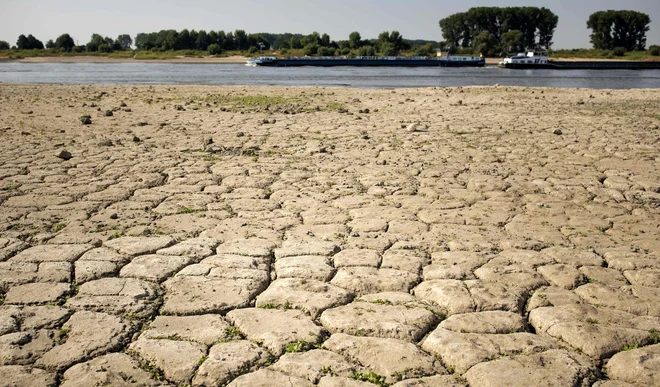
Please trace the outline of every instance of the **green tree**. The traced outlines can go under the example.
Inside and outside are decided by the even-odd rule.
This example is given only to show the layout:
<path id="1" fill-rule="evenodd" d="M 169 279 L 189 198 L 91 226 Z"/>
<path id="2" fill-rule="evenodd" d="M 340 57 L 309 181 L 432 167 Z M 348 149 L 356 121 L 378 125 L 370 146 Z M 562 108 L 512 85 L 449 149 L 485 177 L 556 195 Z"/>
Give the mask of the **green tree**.
<path id="1" fill-rule="evenodd" d="M 235 37 L 233 32 L 228 32 L 226 35 L 226 39 L 224 40 L 225 44 L 224 43 L 223 49 L 228 50 L 234 50 L 238 49 L 236 43 Z"/>
<path id="2" fill-rule="evenodd" d="M 549 50 L 553 44 L 553 40 L 554 32 L 558 24 L 559 18 L 553 12 L 546 8 L 541 8 L 539 18 L 537 25 L 539 41 L 539 45 Z"/>
<path id="3" fill-rule="evenodd" d="M 473 40 L 479 35 L 485 31 L 489 32 L 499 44 L 506 33 L 512 30 L 517 30 L 523 33 L 522 46 L 532 48 L 538 46 L 550 48 L 555 30 L 558 23 L 558 17 L 553 12 L 546 8 L 530 7 L 474 7 L 463 13 L 453 14 L 439 21 L 439 25 L 442 30 L 442 34 L 447 45 L 457 47 L 475 47 Z"/>
<path id="4" fill-rule="evenodd" d="M 246 50 L 249 48 L 247 40 L 247 35 L 245 31 L 243 30 L 235 30 L 234 32 L 234 36 L 235 48 L 238 50 Z"/>
<path id="5" fill-rule="evenodd" d="M 207 37 L 209 45 L 212 44 L 218 44 L 219 46 L 220 42 L 218 40 L 218 33 L 212 30 L 208 32 L 208 36 Z"/>
<path id="6" fill-rule="evenodd" d="M 211 40 L 205 30 L 200 30 L 197 35 L 196 43 L 195 44 L 197 49 L 199 50 L 206 51 L 208 48 L 211 41 Z"/>
<path id="7" fill-rule="evenodd" d="M 375 56 L 376 54 L 375 50 L 374 50 L 373 46 L 367 45 L 359 48 L 358 53 L 359 56 Z"/>
<path id="8" fill-rule="evenodd" d="M 177 31 L 173 30 L 170 30 L 167 34 L 162 43 L 161 48 L 164 50 L 172 50 L 176 49 L 179 40 L 178 39 L 178 35 Z"/>
<path id="9" fill-rule="evenodd" d="M 660 56 L 660 46 L 656 45 L 651 45 L 649 48 L 649 53 L 653 56 Z M 2 42 L 0 42 L 0 47 L 2 46 Z"/>
<path id="10" fill-rule="evenodd" d="M 593 31 L 590 36 L 593 47 L 597 49 L 613 49 L 617 47 L 621 47 L 629 51 L 638 50 L 644 50 L 646 46 L 646 35 L 649 30 L 649 25 L 651 21 L 649 15 L 640 12 L 625 10 L 620 11 L 609 10 L 605 11 L 600 11 L 592 14 L 587 21 L 587 27 Z"/>
<path id="11" fill-rule="evenodd" d="M 298 49 L 302 48 L 301 38 L 294 36 L 290 38 L 289 48 L 294 49 Z"/>
<path id="12" fill-rule="evenodd" d="M 380 55 L 385 56 L 394 56 L 398 55 L 398 51 L 394 45 L 395 44 L 386 41 L 386 42 L 381 43 L 379 47 L 379 51 Z"/>
<path id="13" fill-rule="evenodd" d="M 21 35 L 18 37 L 17 44 L 17 48 L 20 49 L 43 49 L 44 47 L 43 43 L 30 34 L 26 37 L 25 35 Z"/>
<path id="14" fill-rule="evenodd" d="M 349 36 L 349 48 L 353 49 L 357 49 L 361 47 L 362 45 L 362 41 L 360 33 L 356 31 L 353 31 Z"/>
<path id="15" fill-rule="evenodd" d="M 0 41 L 0 50 L 9 50 L 10 48 L 10 44 L 8 42 L 4 41 Z"/>
<path id="16" fill-rule="evenodd" d="M 501 41 L 502 45 L 502 49 L 507 52 L 519 52 L 524 49 L 523 44 L 523 33 L 518 30 L 510 30 L 502 35 Z"/>
<path id="17" fill-rule="evenodd" d="M 208 51 L 210 55 L 218 55 L 222 53 L 222 49 L 220 45 L 216 43 L 214 43 L 208 46 Z"/>
<path id="18" fill-rule="evenodd" d="M 466 13 L 457 13 L 450 16 L 439 21 L 439 25 L 442 31 L 443 37 L 450 46 L 458 47 L 462 45 L 464 47 L 469 47 L 472 38 L 470 26 L 469 26 Z"/>
<path id="19" fill-rule="evenodd" d="M 27 37 L 24 35 L 22 34 L 18 37 L 16 45 L 18 49 L 29 49 L 29 43 Z"/>
<path id="20" fill-rule="evenodd" d="M 320 41 L 320 45 L 324 47 L 330 47 L 331 45 L 330 38 L 328 34 L 325 33 L 321 36 Z"/>
<path id="21" fill-rule="evenodd" d="M 127 34 L 120 34 L 115 41 L 115 45 L 117 45 L 121 50 L 125 50 L 130 49 L 133 42 L 132 38 Z"/>
<path id="22" fill-rule="evenodd" d="M 473 52 L 476 54 L 482 54 L 485 56 L 492 55 L 497 49 L 498 42 L 494 35 L 487 31 L 483 31 L 478 35 L 474 38 L 473 45 Z"/>
<path id="23" fill-rule="evenodd" d="M 68 52 L 72 51 L 73 47 L 75 47 L 75 43 L 72 37 L 67 33 L 66 33 L 59 36 L 54 43 L 56 48 L 61 49 Z"/>
<path id="24" fill-rule="evenodd" d="M 197 42 L 199 35 L 199 33 L 193 29 L 189 33 L 190 37 L 188 41 L 188 46 L 185 48 L 188 49 L 193 50 L 197 48 Z"/>
<path id="25" fill-rule="evenodd" d="M 320 47 L 318 44 L 314 43 L 306 45 L 303 49 L 303 53 L 305 56 L 309 56 L 317 54 Z"/>
<path id="26" fill-rule="evenodd" d="M 98 51 L 104 53 L 108 53 L 112 52 L 113 49 L 112 46 L 106 43 L 103 43 L 98 46 Z"/>
<path id="27" fill-rule="evenodd" d="M 424 45 L 416 45 L 411 48 L 416 56 L 428 56 L 426 57 L 436 56 L 436 50 L 432 43 L 428 43 Z"/>
<path id="28" fill-rule="evenodd" d="M 327 47 L 321 46 L 318 50 L 318 54 L 321 56 L 334 56 L 335 54 L 335 49 L 331 47 Z"/>
<path id="29" fill-rule="evenodd" d="M 89 43 L 88 41 L 87 46 L 87 51 L 91 52 L 95 52 L 99 50 L 100 45 L 105 43 L 104 39 L 101 35 L 94 33 L 91 38 Z"/>
<path id="30" fill-rule="evenodd" d="M 191 40 L 190 31 L 187 29 L 183 29 L 177 36 L 176 42 L 174 46 L 175 51 L 176 50 L 182 50 L 191 49 L 193 45 L 193 43 Z"/>
<path id="31" fill-rule="evenodd" d="M 321 38 L 318 32 L 315 31 L 309 35 L 304 37 L 301 39 L 301 43 L 303 46 L 314 45 L 321 45 Z"/>
<path id="32" fill-rule="evenodd" d="M 49 49 L 55 48 L 55 42 L 51 39 L 49 40 L 48 40 L 45 46 L 48 50 Z"/>
<path id="33" fill-rule="evenodd" d="M 42 42 L 34 37 L 34 36 L 30 34 L 27 38 L 28 44 L 30 49 L 44 49 L 44 46 Z"/>

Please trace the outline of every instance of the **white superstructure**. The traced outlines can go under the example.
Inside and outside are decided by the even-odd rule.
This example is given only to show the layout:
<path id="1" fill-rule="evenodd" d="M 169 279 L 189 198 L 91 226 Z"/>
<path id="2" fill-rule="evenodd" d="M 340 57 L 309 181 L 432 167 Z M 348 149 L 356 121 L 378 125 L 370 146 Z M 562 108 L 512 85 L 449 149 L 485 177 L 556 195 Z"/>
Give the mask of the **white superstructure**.
<path id="1" fill-rule="evenodd" d="M 499 64 L 500 66 L 504 66 L 508 64 L 517 64 L 524 65 L 528 64 L 533 65 L 541 65 L 548 64 L 548 56 L 544 52 L 534 51 L 530 51 L 525 55 L 524 53 L 520 53 L 515 56 L 506 58 L 502 60 Z"/>

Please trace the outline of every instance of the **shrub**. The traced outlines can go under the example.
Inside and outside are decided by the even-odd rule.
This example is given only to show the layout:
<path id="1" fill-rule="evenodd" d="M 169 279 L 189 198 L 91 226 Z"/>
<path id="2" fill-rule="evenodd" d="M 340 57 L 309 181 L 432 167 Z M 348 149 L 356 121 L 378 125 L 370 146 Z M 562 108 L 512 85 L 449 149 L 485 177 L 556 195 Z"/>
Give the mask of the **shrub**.
<path id="1" fill-rule="evenodd" d="M 656 45 L 652 45 L 649 47 L 649 51 L 650 55 L 655 56 L 660 56 L 660 46 Z"/>
<path id="2" fill-rule="evenodd" d="M 104 53 L 108 53 L 112 52 L 112 47 L 109 45 L 104 43 L 98 46 L 98 51 Z"/>
<path id="3" fill-rule="evenodd" d="M 9 50 L 10 48 L 10 46 L 8 42 L 4 41 L 0 41 L 0 50 Z"/>
<path id="4" fill-rule="evenodd" d="M 375 51 L 373 47 L 371 46 L 363 46 L 362 48 L 361 46 L 358 52 L 359 56 L 375 56 Z"/>
<path id="5" fill-rule="evenodd" d="M 318 44 L 310 44 L 306 46 L 305 46 L 303 50 L 303 54 L 307 56 L 317 54 L 320 47 Z"/>
<path id="6" fill-rule="evenodd" d="M 212 44 L 208 46 L 208 51 L 210 55 L 218 55 L 222 53 L 222 48 L 217 44 Z"/>
<path id="7" fill-rule="evenodd" d="M 258 51 L 259 50 L 255 47 L 253 46 L 248 49 L 248 54 L 251 55 L 256 54 Z"/>
<path id="8" fill-rule="evenodd" d="M 318 50 L 318 54 L 322 56 L 334 56 L 335 54 L 335 49 L 330 47 L 320 47 Z"/>
<path id="9" fill-rule="evenodd" d="M 346 47 L 345 47 L 343 48 L 342 48 L 340 52 L 342 56 L 343 55 L 349 55 L 351 52 L 350 48 Z"/>
<path id="10" fill-rule="evenodd" d="M 82 45 L 78 45 L 80 46 L 76 46 L 73 48 L 73 52 L 80 53 L 85 52 L 86 48 L 86 46 Z"/>
<path id="11" fill-rule="evenodd" d="M 625 55 L 626 51 L 626 49 L 622 47 L 617 47 L 612 50 L 612 54 L 618 57 L 622 57 Z"/>

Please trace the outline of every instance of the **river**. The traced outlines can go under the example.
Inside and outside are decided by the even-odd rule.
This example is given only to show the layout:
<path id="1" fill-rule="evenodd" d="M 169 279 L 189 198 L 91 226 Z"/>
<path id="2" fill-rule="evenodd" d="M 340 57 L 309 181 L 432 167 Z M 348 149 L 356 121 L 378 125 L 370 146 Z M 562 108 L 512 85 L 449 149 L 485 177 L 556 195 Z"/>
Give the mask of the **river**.
<path id="1" fill-rule="evenodd" d="M 660 88 L 660 70 L 511 70 L 494 67 L 474 68 L 442 68 L 438 67 L 412 68 L 307 67 L 289 68 L 250 67 L 240 64 L 184 64 L 162 63 L 36 63 L 0 62 L 0 82 L 9 83 L 82 84 L 178 84 L 272 86 L 317 86 L 371 88 L 387 88 L 488 85 L 575 88 L 613 89 Z"/>

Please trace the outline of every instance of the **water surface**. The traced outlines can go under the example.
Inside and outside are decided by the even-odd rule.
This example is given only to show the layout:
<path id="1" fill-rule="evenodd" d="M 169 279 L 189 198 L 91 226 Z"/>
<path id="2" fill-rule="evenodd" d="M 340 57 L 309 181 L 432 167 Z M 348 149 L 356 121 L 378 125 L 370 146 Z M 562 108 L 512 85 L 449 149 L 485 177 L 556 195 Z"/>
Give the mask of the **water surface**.
<path id="1" fill-rule="evenodd" d="M 31 63 L 5 62 L 0 64 L 0 82 L 59 84 L 174 84 L 269 86 L 321 86 L 379 88 L 492 85 L 607 89 L 660 88 L 660 70 L 522 70 L 500 69 L 496 67 L 472 68 L 444 68 L 440 67 L 408 68 L 393 67 L 389 68 L 339 67 L 330 68 L 312 67 L 283 68 L 251 67 L 240 64 L 185 64 L 163 63 Z"/>

